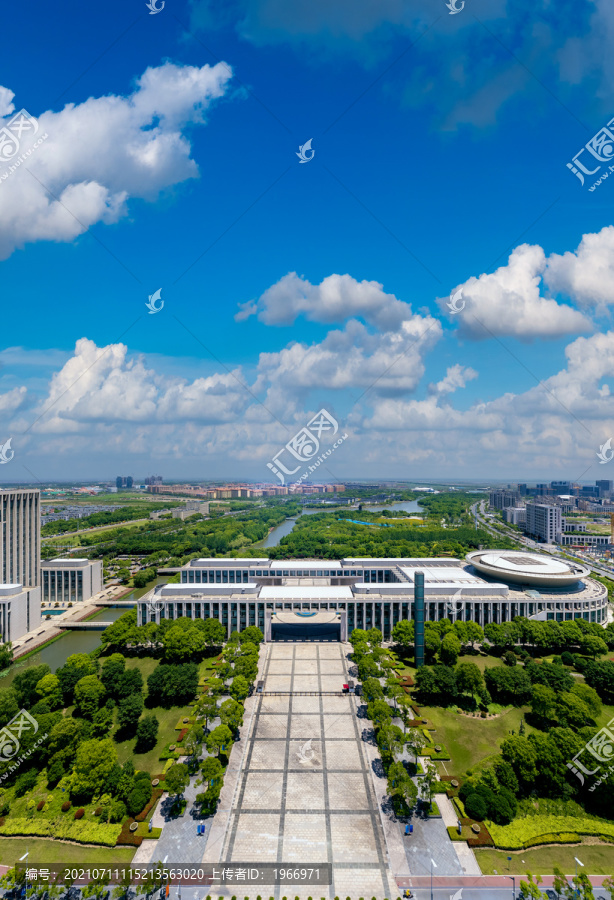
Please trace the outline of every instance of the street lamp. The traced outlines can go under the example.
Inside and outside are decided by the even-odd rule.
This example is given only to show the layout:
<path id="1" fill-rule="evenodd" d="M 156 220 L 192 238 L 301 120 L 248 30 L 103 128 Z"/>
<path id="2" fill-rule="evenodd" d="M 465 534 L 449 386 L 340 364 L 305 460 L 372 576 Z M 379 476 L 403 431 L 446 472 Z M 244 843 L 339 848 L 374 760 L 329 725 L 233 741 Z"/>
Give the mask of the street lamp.
<path id="1" fill-rule="evenodd" d="M 509 875 L 508 875 L 504 877 L 506 877 L 510 878 L 513 882 L 513 900 L 516 900 L 515 880 L 515 876 Z"/>
<path id="2" fill-rule="evenodd" d="M 576 865 L 576 885 L 574 893 L 579 897 L 580 893 L 577 882 L 578 876 L 578 865 L 579 865 L 584 868 L 584 864 L 576 857 L 574 857 Z"/>
<path id="3" fill-rule="evenodd" d="M 25 888 L 25 895 L 27 899 L 27 892 L 28 888 L 27 879 L 27 867 L 26 867 Z M 29 855 L 29 849 L 19 860 L 20 862 L 26 859 Z"/>
<path id="4" fill-rule="evenodd" d="M 431 872 L 430 870 L 431 878 L 431 900 L 433 900 L 433 868 L 437 868 L 437 865 L 433 859 L 431 857 Z"/>

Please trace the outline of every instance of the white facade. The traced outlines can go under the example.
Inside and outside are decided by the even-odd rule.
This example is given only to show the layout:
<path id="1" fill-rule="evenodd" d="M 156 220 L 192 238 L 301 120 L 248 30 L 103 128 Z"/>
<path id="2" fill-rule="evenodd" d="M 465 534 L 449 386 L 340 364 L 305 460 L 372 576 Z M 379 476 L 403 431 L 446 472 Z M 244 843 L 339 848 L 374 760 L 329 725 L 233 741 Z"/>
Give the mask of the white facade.
<path id="1" fill-rule="evenodd" d="M 502 510 L 502 518 L 509 524 L 517 525 L 517 526 L 526 524 L 526 511 L 525 507 L 507 507 Z"/>
<path id="2" fill-rule="evenodd" d="M 546 504 L 528 503 L 526 506 L 526 530 L 527 534 L 532 535 L 547 543 L 556 543 L 563 531 L 562 514 L 562 510 L 560 506 Z"/>
<path id="3" fill-rule="evenodd" d="M 14 641 L 20 638 L 40 625 L 41 619 L 40 587 L 26 588 L 19 584 L 1 584 L 0 589 L 0 638 L 2 642 Z"/>
<path id="4" fill-rule="evenodd" d="M 40 539 L 41 532 L 40 517 L 40 490 L 8 490 L 0 489 L 0 585 L 18 584 L 27 587 L 36 587 L 39 583 Z"/>
<path id="5" fill-rule="evenodd" d="M 338 612 L 348 635 L 356 628 L 380 628 L 386 640 L 390 638 L 393 626 L 400 620 L 414 618 L 414 581 L 416 572 L 424 572 L 426 620 L 436 621 L 446 618 L 478 621 L 481 625 L 510 621 L 516 616 L 536 617 L 561 621 L 579 618 L 605 624 L 608 604 L 606 587 L 587 577 L 588 569 L 544 556 L 539 572 L 533 565 L 523 581 L 523 566 L 508 564 L 509 581 L 504 570 L 493 580 L 489 580 L 468 561 L 446 558 L 413 559 L 273 560 L 266 559 L 195 559 L 181 569 L 181 584 L 159 585 L 138 601 L 138 621 L 140 625 L 165 618 L 217 618 L 229 632 L 255 625 L 265 631 L 274 613 L 303 613 L 325 610 Z M 522 551 L 490 551 L 492 557 L 518 555 Z"/>
<path id="6" fill-rule="evenodd" d="M 76 559 L 61 559 L 47 560 L 41 564 L 41 591 L 42 601 L 46 603 L 65 602 L 79 602 L 87 600 L 103 588 L 102 560 Z"/>

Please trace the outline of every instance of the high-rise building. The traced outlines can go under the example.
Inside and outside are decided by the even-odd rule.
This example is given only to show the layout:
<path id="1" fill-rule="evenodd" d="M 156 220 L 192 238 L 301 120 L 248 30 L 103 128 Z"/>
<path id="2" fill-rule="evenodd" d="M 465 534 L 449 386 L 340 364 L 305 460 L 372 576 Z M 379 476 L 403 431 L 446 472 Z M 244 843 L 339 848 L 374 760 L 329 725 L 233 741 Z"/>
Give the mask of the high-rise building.
<path id="1" fill-rule="evenodd" d="M 117 476 L 116 481 L 116 486 L 119 491 L 124 487 L 128 488 L 132 488 L 133 484 L 133 476 Z"/>
<path id="2" fill-rule="evenodd" d="M 133 477 L 129 475 L 126 479 L 126 487 L 130 490 L 133 486 Z"/>
<path id="3" fill-rule="evenodd" d="M 116 481 L 116 486 L 118 490 L 122 489 L 124 485 L 124 478 L 121 476 L 117 476 Z"/>
<path id="4" fill-rule="evenodd" d="M 40 597 L 39 574 L 41 525 L 40 520 L 40 492 L 36 490 L 24 490 L 0 489 L 0 640 L 13 642 L 40 625 Z"/>
<path id="5" fill-rule="evenodd" d="M 597 480 L 595 483 L 597 488 L 599 489 L 599 498 L 608 498 L 612 495 L 614 488 L 614 482 L 611 480 Z"/>
<path id="6" fill-rule="evenodd" d="M 527 492 L 527 484 L 525 483 L 518 483 L 517 488 L 517 489 L 521 496 L 525 496 Z"/>
<path id="7" fill-rule="evenodd" d="M 520 495 L 518 491 L 512 490 L 501 490 L 490 492 L 489 497 L 490 507 L 499 510 L 509 507 L 518 507 L 520 504 Z"/>
<path id="8" fill-rule="evenodd" d="M 40 543 L 41 528 L 40 521 L 40 490 L 22 490 L 0 489 L 0 584 L 18 584 L 25 588 L 36 587 L 39 583 Z"/>
<path id="9" fill-rule="evenodd" d="M 528 503 L 526 507 L 526 533 L 542 540 L 547 543 L 555 543 L 563 531 L 562 510 L 560 506 L 542 503 Z"/>

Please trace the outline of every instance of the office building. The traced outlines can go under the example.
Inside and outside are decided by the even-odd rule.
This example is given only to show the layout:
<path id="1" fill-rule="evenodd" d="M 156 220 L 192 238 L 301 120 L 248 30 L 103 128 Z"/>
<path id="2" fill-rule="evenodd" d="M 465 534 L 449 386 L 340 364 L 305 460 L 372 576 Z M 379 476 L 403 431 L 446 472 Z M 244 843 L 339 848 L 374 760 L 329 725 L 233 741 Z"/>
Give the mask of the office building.
<path id="1" fill-rule="evenodd" d="M 597 488 L 599 489 L 599 497 L 609 499 L 613 493 L 614 487 L 614 482 L 611 480 L 597 480 L 595 483 Z"/>
<path id="2" fill-rule="evenodd" d="M 160 485 L 164 482 L 162 476 L 154 475 L 145 478 L 145 486 L 156 485 Z"/>
<path id="3" fill-rule="evenodd" d="M 525 507 L 508 507 L 502 510 L 502 519 L 509 524 L 520 526 L 526 524 L 526 511 Z"/>
<path id="4" fill-rule="evenodd" d="M 126 476 L 128 477 L 121 476 L 117 476 L 116 481 L 116 486 L 119 491 L 123 488 L 132 489 L 134 481 L 132 476 Z"/>
<path id="5" fill-rule="evenodd" d="M 424 607 L 426 620 L 437 621 L 446 618 L 478 621 L 480 625 L 510 621 L 517 615 L 558 622 L 578 618 L 605 623 L 608 605 L 607 587 L 589 578 L 590 569 L 574 562 L 519 550 L 494 550 L 469 553 L 466 559 L 437 558 L 310 560 L 231 559 L 213 558 L 193 560 L 181 569 L 181 583 L 159 585 L 137 601 L 138 624 L 176 618 L 218 618 L 229 634 L 255 624 L 262 629 L 267 640 L 314 639 L 324 631 L 333 639 L 345 640 L 355 628 L 379 628 L 387 641 L 395 624 L 402 619 L 415 619 L 414 586 L 418 572 L 424 575 Z"/>
<path id="6" fill-rule="evenodd" d="M 102 560 L 92 560 L 76 558 L 66 559 L 45 560 L 41 565 L 41 577 L 42 599 L 43 603 L 68 602 L 79 602 L 87 600 L 102 590 L 103 585 Z"/>
<path id="7" fill-rule="evenodd" d="M 0 638 L 3 643 L 17 640 L 40 625 L 41 618 L 40 587 L 27 588 L 19 584 L 0 584 Z"/>
<path id="8" fill-rule="evenodd" d="M 519 491 L 514 490 L 498 490 L 489 493 L 489 505 L 496 510 L 500 510 L 509 507 L 519 507 L 521 499 Z"/>
<path id="9" fill-rule="evenodd" d="M 40 519 L 40 492 L 36 490 L 24 490 L 0 489 L 0 584 L 9 585 L 19 584 L 25 588 L 36 587 L 39 583 L 40 537 L 41 532 Z"/>
<path id="10" fill-rule="evenodd" d="M 536 503 L 528 503 L 526 507 L 526 533 L 534 537 L 547 543 L 556 543 L 563 531 L 562 516 L 562 510 L 560 506 L 552 504 Z"/>

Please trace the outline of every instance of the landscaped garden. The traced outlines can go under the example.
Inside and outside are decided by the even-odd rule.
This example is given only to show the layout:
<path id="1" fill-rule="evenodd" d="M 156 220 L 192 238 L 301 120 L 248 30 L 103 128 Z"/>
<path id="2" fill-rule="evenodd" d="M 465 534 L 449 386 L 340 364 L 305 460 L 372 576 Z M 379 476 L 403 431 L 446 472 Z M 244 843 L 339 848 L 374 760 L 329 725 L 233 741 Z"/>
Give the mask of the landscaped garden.
<path id="1" fill-rule="evenodd" d="M 0 727 L 5 726 L 20 709 L 29 711 L 28 728 L 20 734 L 19 765 L 11 758 L 0 764 L 0 845 L 3 861 L 10 861 L 19 837 L 28 837 L 28 844 L 45 844 L 44 837 L 101 847 L 102 859 L 106 859 L 102 848 L 118 848 L 113 859 L 126 862 L 144 839 L 157 839 L 161 831 L 148 825 L 158 800 L 166 790 L 173 800 L 172 814 L 181 814 L 186 804 L 182 796 L 191 774 L 200 772 L 205 791 L 196 797 L 203 815 L 214 812 L 223 782 L 226 761 L 243 717 L 243 703 L 256 676 L 260 630 L 252 628 L 233 636 L 222 650 L 225 630 L 218 621 L 182 619 L 137 627 L 135 611 L 126 613 L 103 633 L 101 647 L 90 654 L 74 654 L 53 674 L 47 665 L 29 667 L 15 675 L 10 686 L 0 691 Z"/>

